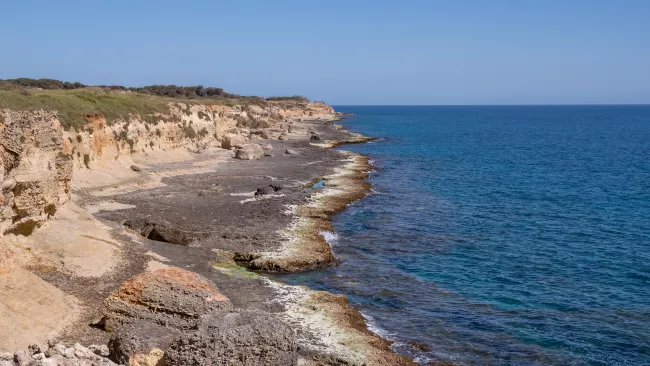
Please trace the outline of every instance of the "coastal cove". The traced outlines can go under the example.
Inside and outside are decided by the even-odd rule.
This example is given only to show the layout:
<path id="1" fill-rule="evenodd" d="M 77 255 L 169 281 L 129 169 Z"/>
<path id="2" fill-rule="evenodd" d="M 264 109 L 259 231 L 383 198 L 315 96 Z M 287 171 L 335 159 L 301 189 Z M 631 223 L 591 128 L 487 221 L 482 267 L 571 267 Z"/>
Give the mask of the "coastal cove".
<path id="1" fill-rule="evenodd" d="M 334 217 L 334 231 L 326 234 L 338 263 L 337 267 L 282 276 L 283 281 L 343 294 L 367 317 L 373 329 L 394 342 L 393 349 L 422 363 L 435 362 L 462 364 L 578 364 L 601 365 L 643 364 L 649 359 L 650 319 L 648 249 L 650 245 L 650 229 L 646 223 L 650 210 L 650 106 L 491 106 L 405 107 L 337 106 L 335 110 L 356 114 L 341 122 L 347 129 L 380 139 L 366 144 L 345 146 L 348 150 L 368 156 L 375 170 L 369 177 L 374 192 Z"/>

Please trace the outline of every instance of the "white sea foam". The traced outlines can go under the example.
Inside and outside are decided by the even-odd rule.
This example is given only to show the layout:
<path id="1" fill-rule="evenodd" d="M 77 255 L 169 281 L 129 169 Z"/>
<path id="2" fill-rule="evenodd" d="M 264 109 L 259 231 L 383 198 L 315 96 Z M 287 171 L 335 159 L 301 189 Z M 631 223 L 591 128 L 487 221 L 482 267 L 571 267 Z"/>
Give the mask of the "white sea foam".
<path id="1" fill-rule="evenodd" d="M 360 313 L 364 318 L 365 319 L 368 330 L 380 336 L 381 337 L 390 341 L 394 340 L 393 336 L 395 336 L 377 325 L 375 319 L 371 316 L 360 311 Z"/>
<path id="2" fill-rule="evenodd" d="M 323 232 L 319 232 L 319 233 L 331 247 L 332 247 L 338 243 L 339 236 L 336 233 L 324 231 Z"/>

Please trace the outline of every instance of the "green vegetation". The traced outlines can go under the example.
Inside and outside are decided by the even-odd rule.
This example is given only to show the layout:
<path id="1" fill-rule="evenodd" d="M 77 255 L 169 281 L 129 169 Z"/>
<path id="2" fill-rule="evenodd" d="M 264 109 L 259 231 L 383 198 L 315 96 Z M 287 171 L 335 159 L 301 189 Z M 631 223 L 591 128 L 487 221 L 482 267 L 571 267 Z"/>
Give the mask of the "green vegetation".
<path id="1" fill-rule="evenodd" d="M 64 128 L 80 130 L 86 122 L 86 118 L 96 115 L 103 115 L 109 124 L 119 118 L 124 118 L 129 115 L 139 115 L 146 120 L 152 120 L 153 114 L 158 113 L 169 114 L 169 107 L 166 100 L 135 93 L 106 93 L 100 90 L 86 89 L 71 90 L 30 90 L 26 93 L 15 89 L 5 90 L 0 90 L 0 108 L 5 108 L 17 110 L 37 110 L 41 109 L 58 111 L 58 117 Z"/>
<path id="2" fill-rule="evenodd" d="M 83 88 L 87 86 L 78 82 L 63 82 L 58 80 L 50 79 L 39 79 L 19 78 L 17 79 L 0 80 L 0 89 L 17 88 L 39 88 L 52 90 L 61 89 L 66 89 L 66 90 Z"/>
<path id="3" fill-rule="evenodd" d="M 188 104 L 219 104 L 233 107 L 237 105 L 246 106 L 250 105 L 267 106 L 269 101 L 282 102 L 304 102 L 309 100 L 302 96 L 273 97 L 265 99 L 257 96 L 243 96 L 227 93 L 220 88 L 197 86 L 156 85 L 134 88 L 129 88 L 122 86 L 105 86 L 89 87 L 78 82 L 67 82 L 51 79 L 36 79 L 21 78 L 17 79 L 0 80 L 0 108 L 19 110 L 40 110 L 57 111 L 59 120 L 65 129 L 79 130 L 85 125 L 88 118 L 100 115 L 104 116 L 109 125 L 119 119 L 126 119 L 130 116 L 138 116 L 148 123 L 157 124 L 159 120 L 156 114 L 170 115 L 169 103 L 183 103 L 187 105 L 184 109 L 185 114 L 192 115 Z M 237 122 L 241 127 L 258 128 L 268 127 L 266 123 L 243 118 Z M 209 120 L 208 114 L 200 112 L 198 117 Z M 187 135 L 196 135 L 195 131 L 188 131 Z M 180 117 L 172 116 L 175 120 L 180 121 Z"/>
<path id="4" fill-rule="evenodd" d="M 290 101 L 307 102 L 310 100 L 309 99 L 303 96 L 297 95 L 293 95 L 295 96 L 279 96 L 269 97 L 265 99 L 268 101 Z"/>
<path id="5" fill-rule="evenodd" d="M 232 277 L 239 278 L 247 278 L 251 279 L 260 277 L 257 273 L 248 271 L 246 268 L 238 265 L 234 262 L 228 261 L 221 261 L 212 263 L 212 267 Z"/>

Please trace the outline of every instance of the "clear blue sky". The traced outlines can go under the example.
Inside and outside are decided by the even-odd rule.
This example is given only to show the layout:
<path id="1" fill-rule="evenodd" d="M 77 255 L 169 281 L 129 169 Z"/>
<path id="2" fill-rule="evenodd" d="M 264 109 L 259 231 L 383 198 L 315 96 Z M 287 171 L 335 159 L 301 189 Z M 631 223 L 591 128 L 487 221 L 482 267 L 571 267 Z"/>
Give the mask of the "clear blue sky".
<path id="1" fill-rule="evenodd" d="M 117 84 L 126 85 L 165 84 L 218 86 L 235 93 L 269 95 L 301 94 L 334 104 L 513 104 L 650 103 L 650 1 L 514 0 L 510 1 L 358 0 L 301 1 L 265 0 L 126 1 L 4 0 L 0 9 L 0 78 L 45 77 L 94 84 Z"/>

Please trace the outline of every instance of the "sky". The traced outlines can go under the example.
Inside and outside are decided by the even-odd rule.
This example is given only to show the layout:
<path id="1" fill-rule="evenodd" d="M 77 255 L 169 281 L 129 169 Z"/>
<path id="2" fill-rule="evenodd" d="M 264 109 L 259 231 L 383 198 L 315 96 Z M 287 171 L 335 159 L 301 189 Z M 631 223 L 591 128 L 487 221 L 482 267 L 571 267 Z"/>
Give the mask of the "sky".
<path id="1" fill-rule="evenodd" d="M 298 94 L 337 105 L 354 104 L 650 104 L 650 0 L 514 0 L 510 1 L 362 0 L 295 1 L 281 0 L 211 0 L 177 1 L 157 0 L 67 1 L 3 0 L 0 9 L 0 79 L 21 77 L 58 79 L 92 84 L 115 84 L 131 86 L 158 84 L 219 86 L 232 93 L 268 96 Z"/>

